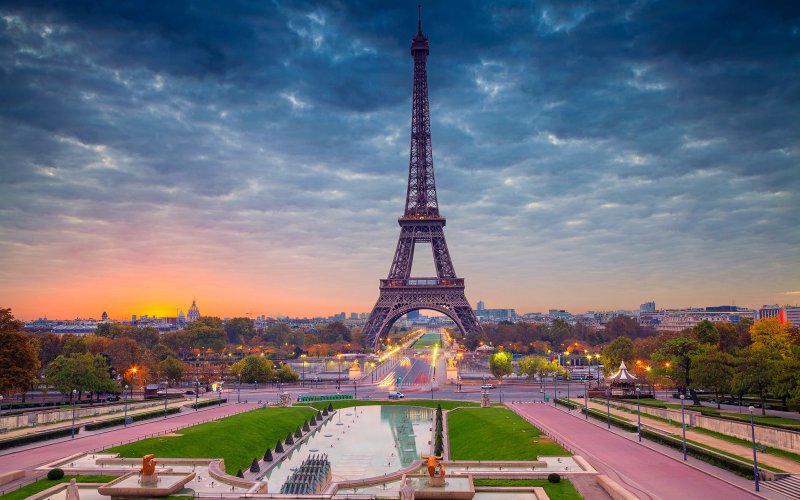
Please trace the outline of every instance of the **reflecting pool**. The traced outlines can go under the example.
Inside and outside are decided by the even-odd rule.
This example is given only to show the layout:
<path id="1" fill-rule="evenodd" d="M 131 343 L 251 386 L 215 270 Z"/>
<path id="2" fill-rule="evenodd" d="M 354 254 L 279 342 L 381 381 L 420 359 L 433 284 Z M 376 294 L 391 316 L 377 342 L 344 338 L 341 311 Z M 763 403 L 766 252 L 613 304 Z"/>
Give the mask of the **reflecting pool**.
<path id="1" fill-rule="evenodd" d="M 332 480 L 337 482 L 383 475 L 406 467 L 420 457 L 430 454 L 432 434 L 431 430 L 435 413 L 434 409 L 400 405 L 394 406 L 365 406 L 341 409 L 329 420 L 314 432 L 281 462 L 265 474 L 264 479 L 269 481 L 269 491 L 278 491 L 291 473 L 311 454 L 327 454 L 332 466 Z"/>

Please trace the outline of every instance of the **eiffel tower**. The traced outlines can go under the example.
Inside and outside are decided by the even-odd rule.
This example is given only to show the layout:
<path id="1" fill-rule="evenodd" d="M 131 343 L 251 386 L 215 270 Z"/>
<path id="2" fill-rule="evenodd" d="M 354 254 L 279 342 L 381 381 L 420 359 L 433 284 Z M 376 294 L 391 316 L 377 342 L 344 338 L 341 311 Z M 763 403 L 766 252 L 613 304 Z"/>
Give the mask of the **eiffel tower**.
<path id="1" fill-rule="evenodd" d="M 387 279 L 380 280 L 380 294 L 363 330 L 366 345 L 376 345 L 398 318 L 414 310 L 431 309 L 447 315 L 463 333 L 480 331 L 480 325 L 465 295 L 464 278 L 457 278 L 444 236 L 445 217 L 440 216 L 436 192 L 432 154 L 426 61 L 429 53 L 428 39 L 422 32 L 420 12 L 417 35 L 412 39 L 411 50 L 414 66 L 410 159 L 407 194 L 404 215 L 398 219 L 401 230 L 394 258 Z M 416 243 L 431 243 L 437 277 L 414 278 L 410 276 Z"/>

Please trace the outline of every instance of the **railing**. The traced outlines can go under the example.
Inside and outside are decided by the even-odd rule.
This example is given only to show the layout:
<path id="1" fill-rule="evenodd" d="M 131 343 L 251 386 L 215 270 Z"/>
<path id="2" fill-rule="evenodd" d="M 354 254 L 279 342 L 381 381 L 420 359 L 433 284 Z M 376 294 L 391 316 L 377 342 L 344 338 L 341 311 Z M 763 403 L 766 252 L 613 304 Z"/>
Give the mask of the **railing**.
<path id="1" fill-rule="evenodd" d="M 411 278 L 409 279 L 386 279 L 380 280 L 381 287 L 386 287 L 393 288 L 398 287 L 415 286 L 450 287 L 464 287 L 464 278 L 444 278 L 440 279 L 436 278 Z"/>

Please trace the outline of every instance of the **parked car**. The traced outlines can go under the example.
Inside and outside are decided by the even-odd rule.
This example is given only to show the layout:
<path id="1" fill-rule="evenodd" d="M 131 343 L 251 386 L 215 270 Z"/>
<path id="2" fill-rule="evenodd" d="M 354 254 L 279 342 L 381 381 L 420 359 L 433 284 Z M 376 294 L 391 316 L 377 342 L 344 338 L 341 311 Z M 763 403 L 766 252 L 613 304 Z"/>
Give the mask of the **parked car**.
<path id="1" fill-rule="evenodd" d="M 481 389 L 487 390 L 489 389 L 493 389 L 496 387 L 492 384 L 485 384 L 481 386 Z"/>
<path id="2" fill-rule="evenodd" d="M 391 391 L 393 392 L 389 392 L 388 398 L 391 399 L 399 399 L 404 398 L 404 394 L 402 392 L 396 391 Z"/>

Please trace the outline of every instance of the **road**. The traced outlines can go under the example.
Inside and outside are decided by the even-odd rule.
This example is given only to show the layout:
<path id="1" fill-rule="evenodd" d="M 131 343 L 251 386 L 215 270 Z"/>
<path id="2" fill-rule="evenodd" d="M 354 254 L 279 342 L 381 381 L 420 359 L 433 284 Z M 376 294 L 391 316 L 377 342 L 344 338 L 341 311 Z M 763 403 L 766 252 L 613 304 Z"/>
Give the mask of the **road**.
<path id="1" fill-rule="evenodd" d="M 727 500 L 750 499 L 757 497 L 722 480 L 695 469 L 646 447 L 578 418 L 571 418 L 549 405 L 524 403 L 511 405 L 523 416 L 567 445 L 576 453 L 584 457 L 600 472 L 609 476 L 642 499 L 679 499 L 683 500 L 721 498 Z"/>

